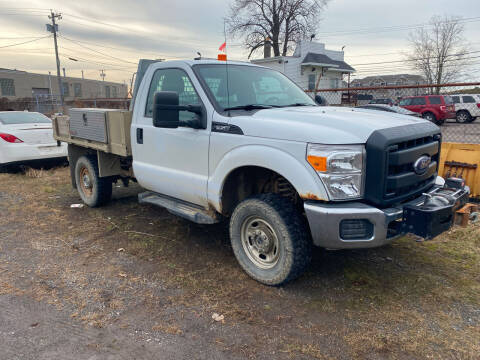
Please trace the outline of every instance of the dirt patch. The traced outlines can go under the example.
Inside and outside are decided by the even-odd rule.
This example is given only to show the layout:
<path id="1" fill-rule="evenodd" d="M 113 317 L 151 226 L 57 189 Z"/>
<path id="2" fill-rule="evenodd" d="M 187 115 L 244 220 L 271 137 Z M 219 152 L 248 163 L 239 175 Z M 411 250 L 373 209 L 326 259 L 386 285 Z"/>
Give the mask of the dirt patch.
<path id="1" fill-rule="evenodd" d="M 26 302 L 34 315 L 36 306 L 48 310 L 53 324 L 67 324 L 77 329 L 75 334 L 60 345 L 68 349 L 85 335 L 87 354 L 114 354 L 119 358 L 134 355 L 125 345 L 134 346 L 140 358 L 155 358 L 154 351 L 164 351 L 171 358 L 339 359 L 360 358 L 376 359 L 395 358 L 475 358 L 480 351 L 480 225 L 456 228 L 432 241 L 419 244 L 408 236 L 380 249 L 328 252 L 315 248 L 312 266 L 302 278 L 284 287 L 272 288 L 258 284 L 241 271 L 232 254 L 225 225 L 203 226 L 193 224 L 171 215 L 165 210 L 136 203 L 139 187 L 114 187 L 114 199 L 107 207 L 96 209 L 85 208 L 72 209 L 69 204 L 81 202 L 78 196 L 71 188 L 66 167 L 27 174 L 0 174 L 0 302 L 16 317 L 29 312 L 14 299 Z M 27 358 L 34 358 L 36 353 L 46 354 L 58 334 L 52 330 Z M 15 349 L 25 342 L 26 332 L 4 343 L 2 348 Z M 13 325 L 0 321 L 0 331 L 6 334 Z M 222 321 L 211 319 L 214 313 L 224 317 Z M 101 334 L 100 339 L 91 340 L 91 334 Z M 124 340 L 123 345 L 113 341 L 115 337 Z M 40 322 L 24 319 L 25 324 Z"/>

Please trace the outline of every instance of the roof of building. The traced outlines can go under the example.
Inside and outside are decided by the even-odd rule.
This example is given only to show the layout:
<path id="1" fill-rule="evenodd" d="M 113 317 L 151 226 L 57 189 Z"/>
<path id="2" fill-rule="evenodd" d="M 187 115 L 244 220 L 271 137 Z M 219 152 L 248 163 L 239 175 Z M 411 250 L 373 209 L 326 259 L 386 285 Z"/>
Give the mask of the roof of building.
<path id="1" fill-rule="evenodd" d="M 67 81 L 75 81 L 96 82 L 101 83 L 107 85 L 111 85 L 126 86 L 126 84 L 123 84 L 118 82 L 112 81 L 106 81 L 98 79 L 80 78 L 76 77 L 66 76 L 67 77 L 61 76 L 62 80 Z M 41 73 L 37 73 L 29 72 L 21 70 L 14 69 L 0 68 L 0 73 L 13 75 L 13 74 L 30 76 L 28 75 L 38 76 L 42 76 L 46 77 L 51 76 L 55 78 L 57 76 L 52 74 L 52 75 Z M 1 75 L 4 76 L 9 76 L 7 75 Z"/>
<path id="2" fill-rule="evenodd" d="M 401 78 L 405 78 L 409 80 L 418 81 L 423 82 L 424 80 L 423 76 L 414 74 L 393 74 L 389 75 L 380 75 L 368 76 L 364 78 L 360 79 L 356 79 L 351 82 L 358 82 L 373 81 L 381 79 L 387 82 L 390 82 L 395 81 Z"/>
<path id="3" fill-rule="evenodd" d="M 344 70 L 355 71 L 355 69 L 343 61 L 335 60 L 331 59 L 331 58 L 324 54 L 314 53 L 309 52 L 305 57 L 302 62 L 302 64 L 312 64 L 333 65 L 334 67 L 338 67 L 338 69 Z"/>

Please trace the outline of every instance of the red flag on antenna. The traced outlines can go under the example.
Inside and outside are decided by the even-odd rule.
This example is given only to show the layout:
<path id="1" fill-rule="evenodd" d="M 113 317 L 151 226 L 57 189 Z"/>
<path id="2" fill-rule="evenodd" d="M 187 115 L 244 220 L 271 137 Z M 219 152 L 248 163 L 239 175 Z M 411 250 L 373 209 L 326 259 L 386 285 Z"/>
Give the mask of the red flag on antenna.
<path id="1" fill-rule="evenodd" d="M 225 51 L 226 47 L 226 42 L 225 42 L 219 47 L 219 51 Z"/>

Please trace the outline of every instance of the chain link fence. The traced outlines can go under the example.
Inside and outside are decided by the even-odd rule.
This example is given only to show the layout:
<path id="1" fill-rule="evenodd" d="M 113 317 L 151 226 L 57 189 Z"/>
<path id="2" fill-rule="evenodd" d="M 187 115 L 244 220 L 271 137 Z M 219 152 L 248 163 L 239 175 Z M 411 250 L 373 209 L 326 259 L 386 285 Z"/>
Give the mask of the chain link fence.
<path id="1" fill-rule="evenodd" d="M 408 85 L 361 87 L 349 87 L 330 89 L 319 89 L 315 91 L 307 91 L 311 96 L 320 95 L 325 99 L 330 106 L 348 106 L 383 111 L 405 113 L 426 118 L 440 126 L 444 142 L 451 142 L 480 144 L 480 83 L 459 83 L 432 85 Z"/>
<path id="2" fill-rule="evenodd" d="M 120 98 L 81 99 L 69 100 L 64 101 L 64 105 L 62 108 L 60 97 L 59 95 L 38 95 L 31 98 L 26 98 L 14 100 L 9 100 L 5 98 L 0 99 L 0 111 L 33 111 L 42 113 L 48 116 L 50 116 L 56 113 L 67 113 L 70 108 L 103 108 L 124 109 L 128 109 L 130 104 L 130 99 Z"/>

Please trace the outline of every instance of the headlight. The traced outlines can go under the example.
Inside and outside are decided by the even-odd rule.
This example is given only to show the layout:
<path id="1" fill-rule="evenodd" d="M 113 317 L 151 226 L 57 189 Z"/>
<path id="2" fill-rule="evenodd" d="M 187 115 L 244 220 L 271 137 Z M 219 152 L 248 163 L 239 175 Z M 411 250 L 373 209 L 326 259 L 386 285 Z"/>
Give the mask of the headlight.
<path id="1" fill-rule="evenodd" d="M 345 200 L 359 198 L 363 197 L 363 179 L 364 157 L 364 147 L 361 145 L 330 145 L 308 144 L 307 151 L 307 160 L 311 166 L 315 169 L 323 182 L 332 200 Z"/>

